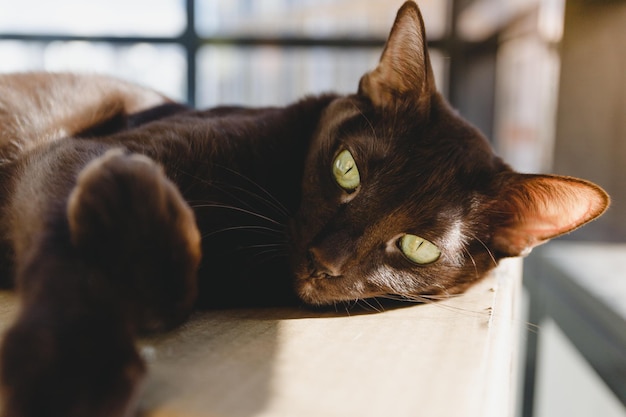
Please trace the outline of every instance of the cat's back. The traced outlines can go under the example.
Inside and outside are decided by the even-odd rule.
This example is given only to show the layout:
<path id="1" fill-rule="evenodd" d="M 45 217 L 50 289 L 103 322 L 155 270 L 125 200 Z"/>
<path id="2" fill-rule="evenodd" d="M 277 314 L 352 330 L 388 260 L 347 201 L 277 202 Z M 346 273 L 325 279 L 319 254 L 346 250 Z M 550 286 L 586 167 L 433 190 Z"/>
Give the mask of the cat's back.
<path id="1" fill-rule="evenodd" d="M 92 74 L 83 74 L 31 72 L 27 73 L 0 74 L 0 162 L 9 162 L 40 145 L 79 133 L 119 115 L 130 114 L 160 105 L 169 101 L 166 97 L 152 90 L 110 77 Z"/>

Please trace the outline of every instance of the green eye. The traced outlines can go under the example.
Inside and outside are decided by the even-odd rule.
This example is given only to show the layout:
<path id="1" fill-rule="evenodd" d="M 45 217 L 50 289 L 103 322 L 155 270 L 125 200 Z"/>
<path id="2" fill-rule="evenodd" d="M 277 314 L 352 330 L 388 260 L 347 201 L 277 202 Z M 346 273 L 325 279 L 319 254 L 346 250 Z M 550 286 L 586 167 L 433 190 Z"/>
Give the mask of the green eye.
<path id="1" fill-rule="evenodd" d="M 333 175 L 338 185 L 348 192 L 353 191 L 360 185 L 360 175 L 354 159 L 352 155 L 349 151 L 345 150 L 338 154 L 333 163 L 332 170 Z"/>
<path id="2" fill-rule="evenodd" d="M 422 265 L 431 263 L 435 261 L 440 257 L 441 253 L 438 247 L 429 241 L 415 235 L 406 234 L 399 240 L 399 247 L 403 254 L 412 262 Z"/>

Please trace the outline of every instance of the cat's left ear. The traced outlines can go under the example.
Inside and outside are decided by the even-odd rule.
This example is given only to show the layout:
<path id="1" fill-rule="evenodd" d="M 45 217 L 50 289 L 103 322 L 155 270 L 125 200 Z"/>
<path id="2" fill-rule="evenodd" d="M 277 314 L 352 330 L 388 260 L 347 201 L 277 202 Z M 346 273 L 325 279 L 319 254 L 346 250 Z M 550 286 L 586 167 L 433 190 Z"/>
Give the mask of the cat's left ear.
<path id="1" fill-rule="evenodd" d="M 518 256 L 528 254 L 532 248 L 560 235 L 570 232 L 598 217 L 608 208 L 610 201 L 608 194 L 600 187 L 588 181 L 570 177 L 511 173 L 505 181 L 500 195 L 490 208 L 495 224 L 490 246 L 504 256 Z"/>
<path id="2" fill-rule="evenodd" d="M 417 5 L 412 1 L 407 1 L 399 10 L 384 50 L 377 68 L 362 77 L 359 86 L 359 93 L 368 97 L 375 106 L 382 108 L 393 107 L 400 101 L 409 101 L 423 105 L 429 105 L 431 95 L 435 93 L 436 89 L 428 51 L 423 19 Z"/>

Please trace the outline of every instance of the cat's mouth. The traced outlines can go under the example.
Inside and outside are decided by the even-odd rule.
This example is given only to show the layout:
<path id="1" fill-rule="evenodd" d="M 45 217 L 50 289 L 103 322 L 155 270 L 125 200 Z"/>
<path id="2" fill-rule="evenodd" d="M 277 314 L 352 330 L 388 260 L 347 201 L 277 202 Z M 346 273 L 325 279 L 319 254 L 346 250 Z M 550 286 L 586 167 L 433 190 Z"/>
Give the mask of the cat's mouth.
<path id="1" fill-rule="evenodd" d="M 295 285 L 295 289 L 297 294 L 302 301 L 310 305 L 320 306 L 332 304 L 337 302 L 348 301 L 359 299 L 370 298 L 382 295 L 382 291 L 375 291 L 367 285 L 364 280 L 352 280 L 348 277 L 344 275 L 335 276 L 324 273 L 310 274 L 312 273 L 306 273 L 296 276 Z"/>
<path id="2" fill-rule="evenodd" d="M 346 301 L 368 297 L 367 285 L 363 279 L 354 279 L 350 266 L 337 262 L 331 262 L 313 247 L 306 247 L 292 254 L 292 269 L 294 276 L 294 289 L 299 298 L 307 304 L 317 306 L 328 305 L 337 302 Z"/>
<path id="3" fill-rule="evenodd" d="M 329 273 L 315 269 L 309 259 L 305 257 L 294 265 L 294 271 L 295 277 L 294 284 L 295 290 L 299 298 L 306 303 L 312 305 L 322 305 L 332 303 L 333 294 L 336 297 L 340 291 L 342 276 L 334 276 Z"/>
<path id="4" fill-rule="evenodd" d="M 315 276 L 311 276 L 304 278 L 298 278 L 296 282 L 296 291 L 301 300 L 310 305 L 324 305 L 333 303 L 333 302 L 346 300 L 346 294 L 341 294 L 341 292 L 332 280 L 337 280 L 337 278 L 326 278 Z"/>

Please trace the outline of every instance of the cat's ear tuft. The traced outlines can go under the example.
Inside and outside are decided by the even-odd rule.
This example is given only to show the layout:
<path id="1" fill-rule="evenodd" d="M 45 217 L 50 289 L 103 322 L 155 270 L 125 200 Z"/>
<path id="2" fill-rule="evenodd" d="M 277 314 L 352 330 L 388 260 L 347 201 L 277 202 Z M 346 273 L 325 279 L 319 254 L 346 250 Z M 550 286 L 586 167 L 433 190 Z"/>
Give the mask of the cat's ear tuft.
<path id="1" fill-rule="evenodd" d="M 394 106 L 398 100 L 418 102 L 428 104 L 431 96 L 436 90 L 428 52 L 424 24 L 419 8 L 413 1 L 407 1 L 399 10 L 377 68 L 362 77 L 359 87 L 359 93 L 368 97 L 375 106 L 383 108 Z"/>
<path id="2" fill-rule="evenodd" d="M 504 256 L 518 256 L 528 254 L 532 248 L 553 238 L 572 231 L 601 215 L 609 207 L 610 199 L 604 190 L 591 182 L 571 177 L 524 174 L 511 174 L 500 196 L 490 209 L 494 219 L 498 219 L 492 237 L 491 247 Z"/>

